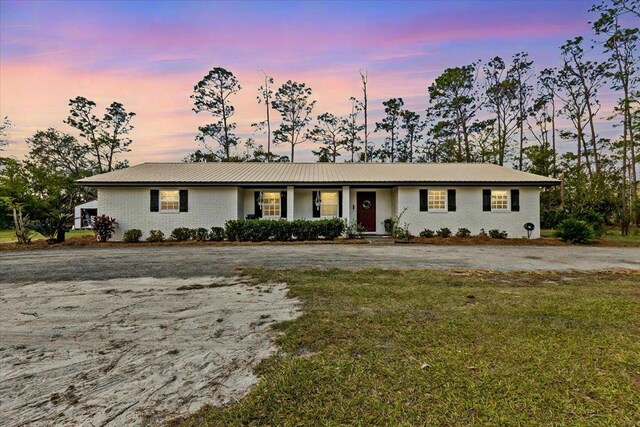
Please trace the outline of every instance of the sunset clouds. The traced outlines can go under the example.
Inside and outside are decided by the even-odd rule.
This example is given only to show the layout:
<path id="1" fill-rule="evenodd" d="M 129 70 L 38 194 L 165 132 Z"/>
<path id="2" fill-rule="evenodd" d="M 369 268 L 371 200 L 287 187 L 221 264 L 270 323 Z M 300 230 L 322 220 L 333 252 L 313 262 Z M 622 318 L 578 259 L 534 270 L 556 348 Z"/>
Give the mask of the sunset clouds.
<path id="1" fill-rule="evenodd" d="M 568 38 L 589 33 L 588 2 L 509 1 L 505 2 L 281 2 L 53 2 L 1 1 L 0 6 L 0 115 L 8 115 L 15 124 L 9 154 L 19 156 L 26 150 L 23 140 L 36 130 L 52 126 L 71 132 L 61 121 L 67 117 L 69 99 L 81 95 L 97 102 L 99 111 L 115 100 L 123 103 L 128 110 L 136 112 L 130 161 L 178 160 L 198 147 L 194 139 L 198 125 L 207 123 L 207 116 L 193 114 L 190 96 L 194 84 L 212 67 L 221 66 L 235 73 L 244 89 L 234 99 L 239 134 L 252 137 L 250 124 L 263 119 L 263 110 L 255 100 L 263 69 L 280 84 L 289 79 L 309 84 L 318 102 L 315 113 L 347 114 L 350 96 L 360 96 L 359 69 L 368 69 L 373 120 L 380 114 L 382 100 L 395 96 L 404 98 L 408 107 L 423 112 L 427 105 L 427 86 L 446 68 L 500 55 L 506 58 L 525 49 L 540 68 L 558 64 L 559 46 Z M 311 143 L 300 146 L 300 160 L 311 160 Z M 286 154 L 287 146 L 275 149 Z"/>

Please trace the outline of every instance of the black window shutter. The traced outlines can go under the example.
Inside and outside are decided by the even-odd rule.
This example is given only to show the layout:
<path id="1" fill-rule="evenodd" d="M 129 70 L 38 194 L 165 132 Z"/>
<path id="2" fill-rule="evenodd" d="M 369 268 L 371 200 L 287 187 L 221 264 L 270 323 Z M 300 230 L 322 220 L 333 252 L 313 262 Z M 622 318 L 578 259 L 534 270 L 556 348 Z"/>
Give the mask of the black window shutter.
<path id="1" fill-rule="evenodd" d="M 287 191 L 281 191 L 280 198 L 281 203 L 280 204 L 281 214 L 281 218 L 287 218 Z"/>
<path id="2" fill-rule="evenodd" d="M 259 203 L 260 193 L 259 191 L 255 191 L 254 194 L 254 212 L 255 218 L 262 218 L 262 211 Z"/>
<path id="3" fill-rule="evenodd" d="M 314 218 L 318 218 L 321 216 L 320 213 L 320 206 L 316 206 L 316 200 L 318 196 L 319 198 L 319 191 L 313 191 L 312 194 L 312 213 L 313 211 L 312 217 Z"/>
<path id="4" fill-rule="evenodd" d="M 491 211 L 491 190 L 489 189 L 483 189 L 483 211 Z"/>
<path id="5" fill-rule="evenodd" d="M 338 215 L 341 219 L 343 216 L 343 193 L 344 192 L 340 191 L 338 193 L 338 201 L 339 215 Z"/>
<path id="6" fill-rule="evenodd" d="M 450 189 L 447 191 L 448 207 L 448 211 L 452 212 L 456 211 L 456 190 L 454 189 Z"/>
<path id="7" fill-rule="evenodd" d="M 179 193 L 179 212 L 188 212 L 188 190 L 180 190 Z"/>
<path id="8" fill-rule="evenodd" d="M 512 189 L 511 192 L 511 211 L 516 211 L 514 212 L 520 211 L 519 196 L 519 190 L 517 189 Z"/>
<path id="9" fill-rule="evenodd" d="M 419 210 L 422 211 L 428 211 L 428 190 L 426 189 L 423 189 L 419 190 L 419 199 L 420 197 L 419 206 Z"/>
<path id="10" fill-rule="evenodd" d="M 159 212 L 159 190 L 150 190 L 150 212 Z"/>

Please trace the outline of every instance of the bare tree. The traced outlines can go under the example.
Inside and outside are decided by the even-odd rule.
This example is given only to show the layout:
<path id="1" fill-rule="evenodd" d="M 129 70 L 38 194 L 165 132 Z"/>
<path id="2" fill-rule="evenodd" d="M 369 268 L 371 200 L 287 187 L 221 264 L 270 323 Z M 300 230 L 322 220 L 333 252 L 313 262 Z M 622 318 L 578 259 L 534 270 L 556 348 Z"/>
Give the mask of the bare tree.
<path id="1" fill-rule="evenodd" d="M 259 104 L 264 103 L 266 111 L 266 121 L 252 125 L 257 128 L 266 126 L 267 142 L 267 162 L 271 161 L 270 160 L 271 150 L 271 130 L 270 119 L 271 99 L 273 95 L 273 92 L 270 87 L 274 83 L 274 79 L 268 75 L 262 70 L 264 77 L 264 84 L 258 89 L 259 93 L 257 99 Z"/>
<path id="2" fill-rule="evenodd" d="M 366 69 L 365 72 L 360 71 L 361 80 L 362 84 L 363 96 L 363 101 L 364 125 L 364 162 L 367 163 L 368 161 L 369 146 L 368 143 L 368 101 L 367 93 L 368 73 Z"/>
<path id="3" fill-rule="evenodd" d="M 532 69 L 533 61 L 528 61 L 528 54 L 525 52 L 521 52 L 514 55 L 512 65 L 509 71 L 511 78 L 515 84 L 518 109 L 519 143 L 519 154 L 518 169 L 522 170 L 523 166 L 524 148 L 525 135 L 524 128 L 526 120 L 527 110 L 533 88 L 528 82 L 532 76 Z"/>

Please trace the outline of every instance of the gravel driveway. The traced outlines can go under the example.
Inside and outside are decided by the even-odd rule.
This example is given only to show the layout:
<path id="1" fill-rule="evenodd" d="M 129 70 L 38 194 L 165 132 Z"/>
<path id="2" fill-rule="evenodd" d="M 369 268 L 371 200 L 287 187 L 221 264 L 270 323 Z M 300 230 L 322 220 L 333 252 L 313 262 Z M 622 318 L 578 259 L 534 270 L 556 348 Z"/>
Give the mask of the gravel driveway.
<path id="1" fill-rule="evenodd" d="M 587 270 L 621 268 L 640 269 L 640 248 L 581 247 L 569 246 L 447 246 L 384 244 L 357 245 L 307 244 L 302 245 L 218 246 L 175 246 L 155 247 L 151 246 L 38 250 L 0 253 L 0 282 L 27 282 L 39 280 L 96 280 L 117 278 L 158 277 L 229 276 L 236 273 L 239 269 L 251 267 L 282 268 L 344 268 L 348 269 L 371 268 L 398 269 L 410 268 L 463 269 L 487 269 L 504 271 L 535 270 L 563 270 L 574 269 Z"/>

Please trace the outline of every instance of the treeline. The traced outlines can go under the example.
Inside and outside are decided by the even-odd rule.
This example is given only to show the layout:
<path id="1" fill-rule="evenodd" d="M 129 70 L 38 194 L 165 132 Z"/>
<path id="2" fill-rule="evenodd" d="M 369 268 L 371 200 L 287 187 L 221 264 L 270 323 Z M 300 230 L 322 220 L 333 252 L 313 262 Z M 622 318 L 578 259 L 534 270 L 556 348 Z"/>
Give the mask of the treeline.
<path id="1" fill-rule="evenodd" d="M 638 40 L 640 5 L 637 0 L 613 0 L 592 7 L 592 38 L 575 37 L 560 46 L 558 67 L 538 69 L 525 51 L 506 58 L 498 57 L 444 70 L 426 90 L 424 108 L 415 112 L 405 107 L 402 97 L 383 101 L 384 115 L 378 122 L 370 122 L 367 73 L 360 73 L 362 92 L 350 98 L 350 112 L 344 116 L 317 110 L 312 90 L 307 84 L 289 80 L 279 85 L 266 73 L 257 94 L 257 102 L 263 107 L 264 119 L 252 125 L 255 135 L 263 133 L 266 147 L 236 134 L 234 97 L 242 88 L 234 73 L 221 67 L 213 68 L 193 87 L 193 112 L 211 117 L 209 123 L 199 127 L 196 139 L 202 147 L 185 158 L 187 162 L 241 161 L 295 161 L 296 147 L 308 140 L 318 144 L 313 153 L 319 162 L 489 162 L 562 179 L 564 186 L 543 191 L 543 227 L 552 227 L 567 215 L 602 223 L 619 223 L 624 234 L 639 219 L 638 170 L 640 127 L 640 97 Z M 25 161 L 3 158 L 0 191 L 7 211 L 0 214 L 6 226 L 8 206 L 21 206 L 32 218 L 58 211 L 69 211 L 74 205 L 95 195 L 72 184 L 77 178 L 128 166 L 122 155 L 129 151 L 133 114 L 115 101 L 99 116 L 94 102 L 80 96 L 70 101 L 70 116 L 63 122 L 75 129 L 79 137 L 54 129 L 39 131 L 26 140 L 30 150 Z M 617 102 L 613 109 L 603 110 L 600 100 L 603 91 L 616 93 Z M 602 118 L 618 133 L 614 138 L 604 137 Z M 287 147 L 288 155 L 274 154 L 274 145 Z M 6 117 L 0 129 L 2 135 L 10 124 Z M 375 134 L 383 141 L 375 145 L 371 137 Z"/>
<path id="2" fill-rule="evenodd" d="M 254 124 L 255 131 L 266 133 L 267 148 L 256 144 L 252 138 L 243 141 L 247 151 L 241 155 L 233 154 L 241 142 L 235 133 L 233 97 L 240 89 L 237 78 L 227 69 L 215 68 L 194 87 L 195 112 L 209 112 L 215 121 L 199 128 L 198 140 L 204 148 L 188 156 L 184 161 L 294 161 L 296 145 L 311 140 L 320 147 L 312 152 L 320 162 L 490 162 L 544 175 L 562 178 L 564 186 L 543 193 L 543 226 L 552 227 L 568 215 L 600 223 L 619 222 L 625 235 L 630 223 L 639 221 L 638 170 L 640 128 L 640 93 L 638 67 L 638 32 L 640 8 L 638 1 L 615 0 L 593 6 L 593 40 L 577 37 L 567 41 L 559 48 L 559 66 L 539 70 L 526 52 L 517 53 L 507 60 L 500 57 L 447 69 L 426 89 L 425 112 L 406 109 L 402 97 L 383 101 L 384 117 L 370 128 L 367 122 L 367 75 L 361 73 L 363 91 L 360 98 L 350 97 L 351 111 L 346 117 L 339 117 L 329 112 L 317 112 L 312 90 L 303 83 L 287 81 L 273 92 L 274 79 L 265 75 L 264 85 L 259 88 L 257 101 L 265 107 L 265 120 Z M 600 100 L 602 91 L 613 92 L 619 96 L 613 110 L 603 111 Z M 278 156 L 272 153 L 271 143 L 288 145 L 291 156 Z M 614 138 L 603 136 L 602 119 L 607 120 L 606 128 L 619 131 Z M 272 112 L 280 115 L 279 127 L 271 132 Z M 370 139 L 372 131 L 385 138 L 377 147 Z M 558 150 L 561 141 L 568 150 Z"/>
<path id="3" fill-rule="evenodd" d="M 19 229 L 17 222 L 42 221 L 58 218 L 62 215 L 71 214 L 75 205 L 95 198 L 95 191 L 77 186 L 74 181 L 81 178 L 129 166 L 128 161 L 117 157 L 130 151 L 129 147 L 132 142 L 129 135 L 133 127 L 131 122 L 136 113 L 127 111 L 120 102 L 112 102 L 101 115 L 97 113 L 95 102 L 79 96 L 69 101 L 69 116 L 62 122 L 75 130 L 79 138 L 69 133 L 53 128 L 37 131 L 25 141 L 29 150 L 24 161 L 6 157 L 0 157 L 0 228 L 6 228 L 15 224 Z M 9 143 L 7 136 L 8 131 L 13 125 L 7 116 L 0 127 L 0 150 Z M 23 217 L 24 221 L 16 221 L 19 216 Z"/>

